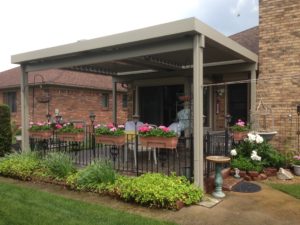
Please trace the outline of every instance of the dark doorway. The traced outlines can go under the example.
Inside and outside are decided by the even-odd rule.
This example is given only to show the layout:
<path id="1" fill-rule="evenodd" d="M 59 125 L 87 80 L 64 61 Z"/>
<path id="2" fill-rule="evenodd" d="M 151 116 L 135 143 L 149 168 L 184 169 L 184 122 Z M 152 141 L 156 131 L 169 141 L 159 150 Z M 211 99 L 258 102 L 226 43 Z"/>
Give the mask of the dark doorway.
<path id="1" fill-rule="evenodd" d="M 176 116 L 178 111 L 180 110 L 177 105 L 177 100 L 179 95 L 185 91 L 183 85 L 176 85 L 172 86 L 164 86 L 142 87 L 139 90 L 140 111 L 141 121 L 153 124 L 160 125 L 164 125 L 168 126 L 169 125 L 176 120 Z"/>
<path id="2" fill-rule="evenodd" d="M 243 121 L 247 122 L 248 114 L 248 85 L 246 84 L 234 84 L 228 86 L 228 111 L 229 113 L 232 117 L 231 121 L 231 125 L 233 125 L 238 119 L 242 119 Z"/>

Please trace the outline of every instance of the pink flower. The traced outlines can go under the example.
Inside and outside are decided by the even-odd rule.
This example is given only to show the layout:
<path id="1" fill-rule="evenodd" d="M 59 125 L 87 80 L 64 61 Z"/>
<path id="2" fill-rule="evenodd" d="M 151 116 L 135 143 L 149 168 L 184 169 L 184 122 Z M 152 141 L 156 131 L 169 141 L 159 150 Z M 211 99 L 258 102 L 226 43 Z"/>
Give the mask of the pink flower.
<path id="1" fill-rule="evenodd" d="M 118 125 L 118 128 L 121 129 L 125 129 L 125 126 L 123 125 Z"/>
<path id="2" fill-rule="evenodd" d="M 114 127 L 113 123 L 110 123 L 106 125 L 108 129 L 109 128 L 113 128 Z"/>
<path id="3" fill-rule="evenodd" d="M 28 124 L 33 125 L 34 125 L 34 122 L 31 122 Z"/>
<path id="4" fill-rule="evenodd" d="M 56 123 L 55 128 L 60 129 L 62 128 L 62 125 L 58 124 L 57 125 Z"/>
<path id="5" fill-rule="evenodd" d="M 150 131 L 150 130 L 149 126 L 146 126 L 144 125 L 139 128 L 139 132 L 145 133 L 146 132 Z"/>
<path id="6" fill-rule="evenodd" d="M 84 128 L 83 127 L 83 125 L 79 124 L 80 125 L 76 125 L 75 128 L 80 129 Z"/>
<path id="7" fill-rule="evenodd" d="M 109 130 L 112 132 L 116 131 L 118 129 L 115 127 L 113 127 Z"/>
<path id="8" fill-rule="evenodd" d="M 165 126 L 161 125 L 160 127 L 159 125 L 159 129 L 163 130 L 165 132 L 169 132 L 171 130 Z"/>
<path id="9" fill-rule="evenodd" d="M 245 126 L 245 122 L 244 122 L 240 119 L 238 119 L 238 123 L 237 121 L 236 125 L 244 127 L 242 126 Z"/>

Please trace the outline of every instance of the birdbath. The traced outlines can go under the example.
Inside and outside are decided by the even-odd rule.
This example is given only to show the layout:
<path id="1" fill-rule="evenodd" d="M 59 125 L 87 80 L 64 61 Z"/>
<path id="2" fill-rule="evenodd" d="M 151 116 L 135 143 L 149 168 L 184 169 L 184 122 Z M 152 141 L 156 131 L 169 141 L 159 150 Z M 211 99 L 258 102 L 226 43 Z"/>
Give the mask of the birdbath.
<path id="1" fill-rule="evenodd" d="M 224 192 L 222 192 L 222 188 L 223 180 L 221 172 L 222 166 L 222 164 L 227 163 L 231 160 L 230 159 L 229 157 L 221 156 L 207 156 L 206 159 L 211 162 L 215 163 L 215 190 L 212 194 L 214 197 L 219 198 L 224 198 L 225 196 Z"/>

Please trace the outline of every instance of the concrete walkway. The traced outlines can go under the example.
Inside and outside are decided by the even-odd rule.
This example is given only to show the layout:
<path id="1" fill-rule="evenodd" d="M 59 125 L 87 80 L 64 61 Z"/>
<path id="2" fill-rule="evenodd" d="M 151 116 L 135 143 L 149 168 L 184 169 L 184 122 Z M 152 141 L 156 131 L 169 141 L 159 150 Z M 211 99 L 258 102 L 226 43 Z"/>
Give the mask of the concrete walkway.
<path id="1" fill-rule="evenodd" d="M 103 205 L 133 213 L 149 217 L 173 221 L 179 224 L 186 225 L 261 225 L 300 225 L 300 200 L 294 198 L 279 191 L 273 189 L 262 183 L 258 183 L 262 187 L 262 191 L 255 193 L 247 193 L 226 192 L 227 195 L 225 199 L 217 205 L 212 208 L 207 208 L 200 206 L 193 206 L 184 208 L 179 211 L 162 210 L 154 209 L 150 209 L 132 204 L 125 203 L 108 197 L 99 197 L 99 195 L 91 193 L 82 193 L 66 190 L 62 187 L 48 184 L 38 183 L 23 182 L 11 179 L 0 177 L 0 182 L 13 183 L 17 185 L 30 187 L 64 196 L 65 197 Z"/>

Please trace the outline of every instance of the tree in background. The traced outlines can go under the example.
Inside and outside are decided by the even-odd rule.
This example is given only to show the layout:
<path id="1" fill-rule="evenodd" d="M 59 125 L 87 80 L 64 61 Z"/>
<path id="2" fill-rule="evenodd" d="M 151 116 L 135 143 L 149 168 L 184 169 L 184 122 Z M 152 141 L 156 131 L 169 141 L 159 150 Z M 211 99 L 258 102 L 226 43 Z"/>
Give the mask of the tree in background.
<path id="1" fill-rule="evenodd" d="M 6 153 L 7 153 L 11 150 L 12 134 L 11 127 L 10 114 L 10 110 L 8 106 L 3 104 L 0 104 L 0 156 L 2 156 Z"/>

